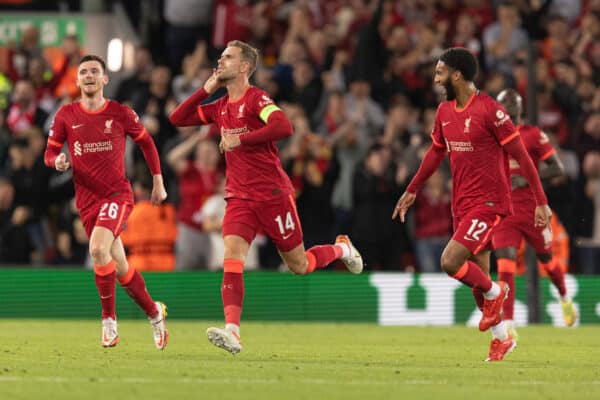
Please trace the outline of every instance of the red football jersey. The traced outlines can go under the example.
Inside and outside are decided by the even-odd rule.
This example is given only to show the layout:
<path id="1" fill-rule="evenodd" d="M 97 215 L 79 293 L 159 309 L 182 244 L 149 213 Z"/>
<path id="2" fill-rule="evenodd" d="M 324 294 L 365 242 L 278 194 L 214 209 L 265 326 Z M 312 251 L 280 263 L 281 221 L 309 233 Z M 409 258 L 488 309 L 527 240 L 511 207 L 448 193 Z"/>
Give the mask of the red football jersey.
<path id="1" fill-rule="evenodd" d="M 281 165 L 275 140 L 260 144 L 239 146 L 232 151 L 225 152 L 226 165 L 226 179 L 225 198 L 236 198 L 260 201 L 271 199 L 282 194 L 294 194 L 291 182 Z M 201 121 L 206 124 L 215 123 L 222 134 L 240 134 L 253 131 L 265 126 L 265 122 L 261 116 L 261 112 L 270 110 L 275 105 L 265 92 L 250 85 L 240 99 L 232 100 L 226 95 L 209 104 L 198 106 L 197 110 Z"/>
<path id="2" fill-rule="evenodd" d="M 74 182 L 77 208 L 81 211 L 95 204 L 102 199 L 108 198 L 133 203 L 133 193 L 130 183 L 125 174 L 125 160 L 124 156 L 126 139 L 126 134 L 136 139 L 145 133 L 145 129 L 138 117 L 129 107 L 122 105 L 115 101 L 107 100 L 102 108 L 92 112 L 83 108 L 80 102 L 76 102 L 62 106 L 55 116 L 49 135 L 49 142 L 61 146 L 67 140 Z"/>
<path id="3" fill-rule="evenodd" d="M 550 143 L 548 137 L 537 127 L 530 125 L 521 125 L 517 127 L 526 149 L 534 165 L 538 168 L 541 161 L 545 160 L 556 152 Z M 512 200 L 514 205 L 522 205 L 528 208 L 535 208 L 535 203 L 533 200 L 533 192 L 529 186 L 515 189 L 512 193 Z M 509 157 L 510 174 L 523 176 L 521 172 L 521 168 L 517 161 Z"/>
<path id="4" fill-rule="evenodd" d="M 456 100 L 441 102 L 437 110 L 434 127 L 431 137 L 435 146 L 444 147 L 448 150 L 453 182 L 453 192 L 452 207 L 453 215 L 460 216 L 476 206 L 486 205 L 498 214 L 507 215 L 512 212 L 511 201 L 511 189 L 508 171 L 508 157 L 501 146 L 512 140 L 518 138 L 518 134 L 503 106 L 487 95 L 476 91 L 462 110 L 456 107 Z"/>

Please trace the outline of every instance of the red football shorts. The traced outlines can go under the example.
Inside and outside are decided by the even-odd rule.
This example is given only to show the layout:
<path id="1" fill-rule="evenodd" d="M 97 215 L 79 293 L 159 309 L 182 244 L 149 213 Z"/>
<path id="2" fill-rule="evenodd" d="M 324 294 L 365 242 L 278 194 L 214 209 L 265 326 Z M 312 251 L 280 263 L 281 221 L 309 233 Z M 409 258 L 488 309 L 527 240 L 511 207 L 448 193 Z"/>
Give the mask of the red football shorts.
<path id="1" fill-rule="evenodd" d="M 254 238 L 257 232 L 261 231 L 271 238 L 279 251 L 284 252 L 292 250 L 303 242 L 303 235 L 301 225 L 297 213 L 295 199 L 290 195 L 282 195 L 271 200 L 258 202 L 233 198 L 227 199 L 227 203 L 222 228 L 222 236 L 235 235 L 242 237 L 250 244 Z"/>
<path id="2" fill-rule="evenodd" d="M 113 232 L 115 238 L 118 237 L 133 208 L 131 203 L 119 201 L 113 201 L 104 199 L 96 205 L 80 212 L 82 222 L 88 237 L 91 237 L 92 230 L 96 226 L 101 226 L 106 228 Z"/>
<path id="3" fill-rule="evenodd" d="M 526 210 L 515 207 L 515 213 L 505 218 L 494 232 L 492 240 L 493 248 L 496 249 L 511 247 L 519 249 L 522 239 L 525 239 L 533 248 L 537 254 L 551 253 L 552 243 L 552 232 L 550 227 L 538 227 L 534 225 L 534 221 L 535 209 L 530 208 Z"/>
<path id="4" fill-rule="evenodd" d="M 477 254 L 482 250 L 490 248 L 492 234 L 495 230 L 504 216 L 498 214 L 485 205 L 471 210 L 462 216 L 453 216 L 454 233 L 452 239 L 462 244 L 470 250 L 472 254 Z"/>

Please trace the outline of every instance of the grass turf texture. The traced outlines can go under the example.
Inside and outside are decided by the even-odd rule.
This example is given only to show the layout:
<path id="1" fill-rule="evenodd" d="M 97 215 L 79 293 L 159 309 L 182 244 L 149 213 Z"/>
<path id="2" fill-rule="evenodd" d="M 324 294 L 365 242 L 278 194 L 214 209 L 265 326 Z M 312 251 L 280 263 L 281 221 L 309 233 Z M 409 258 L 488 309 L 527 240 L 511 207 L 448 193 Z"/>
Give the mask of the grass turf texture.
<path id="1" fill-rule="evenodd" d="M 542 326 L 521 328 L 519 346 L 504 362 L 491 364 L 483 363 L 489 347 L 489 334 L 465 327 L 383 327 L 367 324 L 310 324 L 243 323 L 243 352 L 235 357 L 211 345 L 206 339 L 205 329 L 213 323 L 171 321 L 168 325 L 170 336 L 169 346 L 162 353 L 154 348 L 149 323 L 140 321 L 119 321 L 119 331 L 121 342 L 113 349 L 102 349 L 99 342 L 101 329 L 100 321 L 27 320 L 0 320 L 0 399 L 159 399 L 309 399 L 442 398 L 446 400 L 471 398 L 500 399 L 583 399 L 600 398 L 600 375 L 598 342 L 600 327 L 583 327 L 564 329 Z"/>

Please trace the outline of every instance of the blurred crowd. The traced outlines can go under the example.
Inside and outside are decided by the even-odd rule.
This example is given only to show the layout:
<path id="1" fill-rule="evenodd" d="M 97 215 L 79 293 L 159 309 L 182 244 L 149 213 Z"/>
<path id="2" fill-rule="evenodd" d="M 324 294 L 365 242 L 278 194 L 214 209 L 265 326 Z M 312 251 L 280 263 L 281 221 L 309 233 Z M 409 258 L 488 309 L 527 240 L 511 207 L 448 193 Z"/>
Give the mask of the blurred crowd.
<path id="1" fill-rule="evenodd" d="M 493 97 L 508 86 L 519 90 L 527 105 L 535 104 L 536 110 L 526 110 L 525 119 L 534 118 L 554 145 L 567 173 L 545 184 L 549 202 L 569 236 L 571 272 L 600 273 L 600 7 L 600 0 L 523 0 L 492 2 L 481 0 L 256 0 L 161 0 L 124 3 L 141 38 L 147 44 L 136 49 L 134 74 L 118 83 L 114 98 L 134 107 L 159 149 L 170 202 L 162 207 L 148 207 L 151 179 L 136 145 L 127 146 L 127 168 L 138 201 L 122 237 L 132 261 L 139 270 L 182 270 L 219 269 L 223 253 L 219 230 L 223 214 L 224 163 L 212 127 L 174 128 L 167 115 L 210 76 L 216 59 L 229 40 L 240 39 L 260 48 L 262 61 L 251 82 L 269 93 L 291 120 L 295 135 L 279 143 L 281 160 L 294 185 L 306 246 L 332 241 L 338 233 L 348 233 L 363 256 L 368 270 L 438 272 L 440 253 L 451 234 L 451 184 L 447 165 L 433 175 L 420 194 L 406 225 L 391 220 L 392 208 L 417 168 L 428 145 L 440 92 L 433 84 L 433 70 L 440 52 L 450 46 L 465 46 L 479 58 L 478 87 Z M 0 264 L 82 265 L 87 260 L 87 239 L 74 205 L 71 175 L 56 173 L 43 165 L 46 134 L 53 115 L 61 104 L 76 100 L 78 91 L 74 84 L 78 60 L 84 52 L 73 35 L 64 38 L 62 58 L 50 66 L 39 46 L 39 32 L 31 26 L 11 49 L 7 67 L 0 72 Z M 247 268 L 279 268 L 280 259 L 269 240 L 259 235 L 253 244 Z M 144 12 L 148 3 L 161 6 L 155 14 Z"/>

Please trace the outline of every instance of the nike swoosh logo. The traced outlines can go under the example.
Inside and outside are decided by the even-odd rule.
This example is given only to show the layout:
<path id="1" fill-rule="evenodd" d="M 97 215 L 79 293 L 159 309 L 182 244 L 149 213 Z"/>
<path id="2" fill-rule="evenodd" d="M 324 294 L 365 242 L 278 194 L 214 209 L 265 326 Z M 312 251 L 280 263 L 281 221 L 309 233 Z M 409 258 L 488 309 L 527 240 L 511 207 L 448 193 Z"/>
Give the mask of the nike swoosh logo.
<path id="1" fill-rule="evenodd" d="M 107 295 L 109 296 L 100 296 L 101 299 L 107 299 L 113 296 L 111 295 Z"/>
<path id="2" fill-rule="evenodd" d="M 449 124 L 451 122 L 442 122 L 442 127 L 443 127 Z"/>
<path id="3" fill-rule="evenodd" d="M 72 129 L 76 129 L 85 125 L 86 124 L 79 124 L 75 125 L 72 125 Z"/>
<path id="4" fill-rule="evenodd" d="M 464 235 L 464 239 L 468 241 L 477 241 L 476 239 L 465 236 Z"/>
<path id="5" fill-rule="evenodd" d="M 293 232 L 287 235 L 283 236 L 282 235 L 283 240 L 285 240 L 290 237 L 293 233 Z"/>

